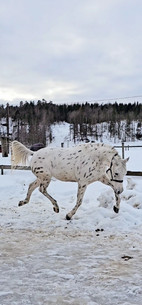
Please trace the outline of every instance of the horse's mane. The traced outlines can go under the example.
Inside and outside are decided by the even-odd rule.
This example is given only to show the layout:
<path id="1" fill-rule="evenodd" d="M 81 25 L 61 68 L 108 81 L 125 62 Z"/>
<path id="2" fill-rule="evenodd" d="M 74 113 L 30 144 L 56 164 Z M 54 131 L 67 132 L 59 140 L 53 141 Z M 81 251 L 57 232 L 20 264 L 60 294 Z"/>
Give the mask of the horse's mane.
<path id="1" fill-rule="evenodd" d="M 118 152 L 115 147 L 108 144 L 102 143 L 89 143 L 85 145 L 90 145 L 90 147 L 95 148 L 96 146 L 101 149 L 101 148 L 106 150 L 106 153 L 107 151 L 113 155 L 114 154 L 115 155 L 116 154 L 121 158 Z"/>

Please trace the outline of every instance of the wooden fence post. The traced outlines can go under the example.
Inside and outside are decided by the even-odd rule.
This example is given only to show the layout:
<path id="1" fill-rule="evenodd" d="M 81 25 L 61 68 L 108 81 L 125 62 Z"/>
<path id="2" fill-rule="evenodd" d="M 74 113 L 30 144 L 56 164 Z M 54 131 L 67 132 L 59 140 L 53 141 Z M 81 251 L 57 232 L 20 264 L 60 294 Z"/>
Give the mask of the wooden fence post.
<path id="1" fill-rule="evenodd" d="M 124 159 L 124 142 L 122 142 L 122 159 Z"/>
<path id="2" fill-rule="evenodd" d="M 1 175 L 5 174 L 4 173 L 3 166 L 1 166 Z"/>
<path id="3" fill-rule="evenodd" d="M 8 142 L 6 137 L 1 137 L 2 151 L 2 157 L 8 157 Z"/>

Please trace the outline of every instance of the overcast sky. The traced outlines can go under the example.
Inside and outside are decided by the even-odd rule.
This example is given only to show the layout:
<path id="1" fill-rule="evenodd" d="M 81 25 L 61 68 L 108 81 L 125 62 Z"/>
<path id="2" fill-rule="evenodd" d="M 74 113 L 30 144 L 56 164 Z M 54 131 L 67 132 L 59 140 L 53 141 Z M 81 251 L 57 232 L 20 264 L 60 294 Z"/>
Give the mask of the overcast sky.
<path id="1" fill-rule="evenodd" d="M 68 103 L 94 101 L 119 97 L 136 96 L 142 95 L 142 0 L 0 0 L 0 103 L 4 103 L 9 102 L 10 104 L 19 103 L 21 100 L 26 101 L 42 99 L 56 103 Z"/>

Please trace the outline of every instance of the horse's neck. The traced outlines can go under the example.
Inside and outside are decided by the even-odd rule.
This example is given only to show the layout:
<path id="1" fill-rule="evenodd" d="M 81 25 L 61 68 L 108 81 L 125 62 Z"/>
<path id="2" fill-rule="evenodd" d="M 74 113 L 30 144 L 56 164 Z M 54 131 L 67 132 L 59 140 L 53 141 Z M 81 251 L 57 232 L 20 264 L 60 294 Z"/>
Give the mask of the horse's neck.
<path id="1" fill-rule="evenodd" d="M 116 152 L 112 150 L 112 153 L 110 150 L 106 151 L 106 154 L 105 152 L 105 148 L 103 152 L 102 151 L 103 160 L 102 160 L 105 166 L 110 166 L 112 159 Z"/>

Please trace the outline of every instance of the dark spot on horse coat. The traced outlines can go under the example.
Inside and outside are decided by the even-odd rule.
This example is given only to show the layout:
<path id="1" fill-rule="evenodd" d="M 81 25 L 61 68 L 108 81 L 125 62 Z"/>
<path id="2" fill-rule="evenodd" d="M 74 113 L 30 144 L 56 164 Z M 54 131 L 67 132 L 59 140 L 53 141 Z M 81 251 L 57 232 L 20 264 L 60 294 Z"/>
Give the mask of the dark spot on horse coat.
<path id="1" fill-rule="evenodd" d="M 95 165 L 91 170 L 91 172 L 95 170 Z"/>
<path id="2" fill-rule="evenodd" d="M 90 177 L 91 175 L 92 177 L 92 173 L 90 173 L 90 174 L 86 176 L 86 179 Z"/>

